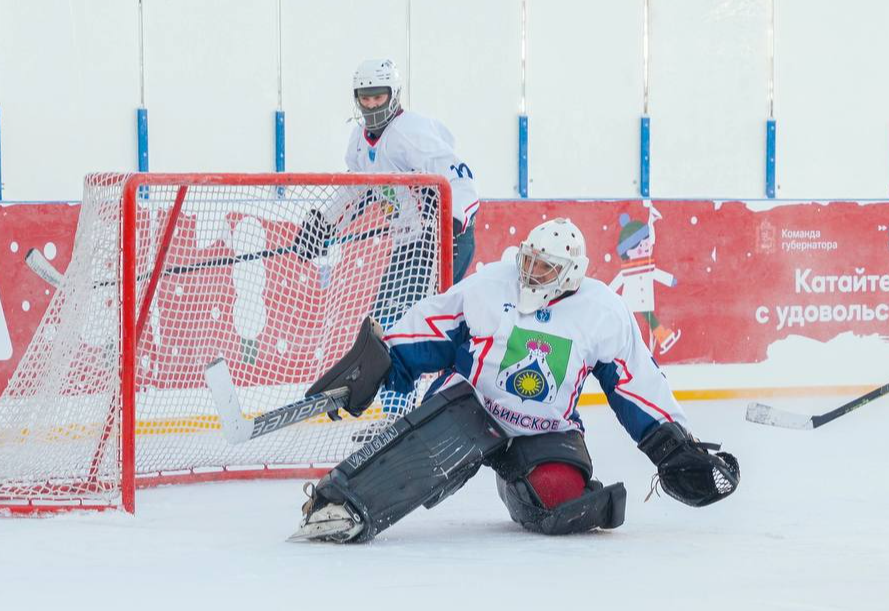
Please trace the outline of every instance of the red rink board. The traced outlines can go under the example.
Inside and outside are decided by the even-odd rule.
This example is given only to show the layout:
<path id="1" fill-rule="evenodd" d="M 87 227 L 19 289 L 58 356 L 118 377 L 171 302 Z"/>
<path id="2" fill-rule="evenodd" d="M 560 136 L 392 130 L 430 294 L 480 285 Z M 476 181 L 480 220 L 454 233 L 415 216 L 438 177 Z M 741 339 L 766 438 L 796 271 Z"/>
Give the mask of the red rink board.
<path id="1" fill-rule="evenodd" d="M 34 248 L 52 254 L 54 247 L 56 255 L 51 262 L 57 269 L 65 270 L 70 260 L 77 220 L 80 210 L 80 204 L 52 203 L 39 205 L 25 204 L 0 206 L 0 306 L 4 315 L 0 320 L 0 347 L 8 340 L 11 345 L 11 355 L 0 349 L 0 391 L 4 389 L 16 366 L 28 345 L 50 301 L 54 289 L 29 269 L 25 264 L 25 257 L 29 249 Z"/>
<path id="2" fill-rule="evenodd" d="M 750 363 L 764 360 L 769 345 L 794 333 L 825 342 L 848 330 L 861 335 L 887 335 L 889 314 L 889 275 L 889 203 L 801 202 L 755 212 L 742 201 L 656 200 L 654 206 L 662 218 L 654 222 L 656 239 L 652 254 L 654 267 L 675 276 L 676 286 L 653 282 L 656 318 L 667 328 L 681 330 L 681 337 L 665 355 L 655 351 L 660 363 Z M 485 201 L 478 215 L 476 262 L 499 260 L 504 249 L 525 237 L 530 229 L 545 218 L 568 217 L 584 230 L 590 262 L 588 275 L 610 284 L 622 267 L 617 248 L 621 236 L 620 215 L 626 212 L 632 221 L 647 223 L 650 211 L 641 200 L 615 201 Z M 861 285 L 864 280 L 867 289 L 847 292 L 838 289 Z M 641 314 L 636 315 L 646 336 L 648 328 Z M 810 320 L 817 309 L 819 320 Z M 825 307 L 831 315 L 821 316 Z"/>
<path id="3" fill-rule="evenodd" d="M 753 211 L 764 202 L 685 200 L 654 200 L 654 207 L 661 217 L 653 223 L 655 238 L 650 261 L 621 261 L 617 251 L 623 229 L 618 220 L 626 212 L 632 227 L 647 225 L 651 211 L 642 200 L 594 201 L 482 201 L 476 223 L 476 264 L 498 260 L 506 248 L 517 244 L 538 222 L 560 216 L 570 217 L 585 233 L 590 261 L 589 275 L 609 284 L 622 269 L 649 276 L 655 316 L 663 327 L 682 334 L 664 355 L 656 343 L 654 351 L 661 364 L 746 363 L 764 361 L 769 345 L 794 333 L 825 342 L 848 330 L 860 335 L 888 335 L 889 309 L 889 203 L 885 202 L 785 202 L 769 210 Z M 0 391 L 5 387 L 49 303 L 52 288 L 28 269 L 23 260 L 29 248 L 44 249 L 51 242 L 58 253 L 51 262 L 64 272 L 70 258 L 79 207 L 66 204 L 0 206 L 0 299 L 5 317 L 0 326 L 0 347 L 7 338 L 13 352 L 0 359 Z M 675 287 L 655 279 L 666 275 L 674 277 Z M 638 314 L 644 335 L 649 331 L 643 314 Z M 172 311 L 161 317 L 176 317 Z"/>

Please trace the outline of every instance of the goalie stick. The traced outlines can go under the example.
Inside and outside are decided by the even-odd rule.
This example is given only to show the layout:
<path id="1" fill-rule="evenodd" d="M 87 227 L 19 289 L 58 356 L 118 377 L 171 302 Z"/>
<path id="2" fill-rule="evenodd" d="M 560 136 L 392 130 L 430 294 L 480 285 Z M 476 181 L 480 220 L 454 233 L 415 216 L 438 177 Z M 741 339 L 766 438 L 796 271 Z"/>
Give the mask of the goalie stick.
<path id="1" fill-rule="evenodd" d="M 349 395 L 349 388 L 342 387 L 312 395 L 253 418 L 244 415 L 227 364 L 223 358 L 217 358 L 207 366 L 204 373 L 206 382 L 210 390 L 221 421 L 224 436 L 230 444 L 239 444 L 322 414 L 338 409 L 346 405 Z"/>
<path id="2" fill-rule="evenodd" d="M 301 246 L 297 244 L 228 257 L 220 257 L 194 264 L 177 266 L 165 269 L 160 275 L 165 276 L 190 273 L 210 268 L 227 266 L 242 262 L 268 258 L 293 253 L 299 253 Z M 32 247 L 26 254 L 25 261 L 29 268 L 42 279 L 55 288 L 59 287 L 64 275 L 48 261 L 40 250 Z M 324 248 L 356 242 L 388 234 L 388 227 L 378 227 L 360 233 L 347 235 L 341 238 L 333 238 L 324 241 Z M 116 285 L 116 279 L 94 283 L 94 288 L 99 288 Z M 151 274 L 143 274 L 137 278 L 138 282 L 144 280 Z"/>
<path id="3" fill-rule="evenodd" d="M 880 397 L 889 393 L 889 383 L 882 386 L 835 409 L 820 415 L 809 416 L 778 409 L 764 404 L 753 402 L 748 405 L 746 419 L 751 422 L 768 425 L 794 429 L 812 429 L 817 428 L 863 406 Z"/>

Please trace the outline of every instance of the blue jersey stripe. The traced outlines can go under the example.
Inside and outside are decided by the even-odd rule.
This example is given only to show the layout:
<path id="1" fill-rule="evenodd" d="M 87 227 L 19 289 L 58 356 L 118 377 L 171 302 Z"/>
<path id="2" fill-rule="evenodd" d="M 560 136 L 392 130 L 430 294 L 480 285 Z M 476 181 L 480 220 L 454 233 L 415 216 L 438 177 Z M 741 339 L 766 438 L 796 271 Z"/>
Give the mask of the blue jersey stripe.
<path id="1" fill-rule="evenodd" d="M 457 371 L 465 376 L 469 373 L 462 371 L 467 364 L 463 353 L 467 351 L 459 349 L 469 341 L 469 328 L 462 319 L 458 326 L 446 332 L 447 340 L 439 339 L 400 343 L 390 347 L 390 356 L 392 360 L 392 367 L 386 382 L 386 389 L 409 394 L 413 389 L 415 380 L 425 373 L 431 373 L 447 370 L 453 370 L 456 364 Z M 470 368 L 472 357 L 468 356 L 468 364 Z"/>
<path id="2" fill-rule="evenodd" d="M 591 371 L 600 384 L 609 404 L 621 424 L 635 441 L 639 442 L 650 428 L 657 425 L 657 421 L 637 405 L 617 392 L 617 386 L 620 380 L 615 362 L 607 363 L 598 362 Z"/>

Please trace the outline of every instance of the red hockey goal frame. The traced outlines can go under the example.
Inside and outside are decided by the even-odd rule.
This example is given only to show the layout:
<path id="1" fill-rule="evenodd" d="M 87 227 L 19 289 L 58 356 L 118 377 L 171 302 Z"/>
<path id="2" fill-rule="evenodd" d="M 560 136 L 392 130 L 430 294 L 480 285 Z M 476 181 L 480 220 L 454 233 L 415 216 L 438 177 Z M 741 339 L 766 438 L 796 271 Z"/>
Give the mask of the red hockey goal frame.
<path id="1" fill-rule="evenodd" d="M 6 505 L 0 498 L 0 513 L 24 514 L 49 513 L 74 510 L 103 510 L 120 508 L 134 514 L 136 489 L 170 484 L 259 479 L 309 478 L 320 477 L 333 466 L 310 464 L 293 468 L 261 467 L 178 472 L 170 473 L 136 474 L 136 400 L 137 346 L 164 267 L 165 258 L 184 201 L 190 188 L 201 186 L 275 186 L 302 185 L 435 187 L 440 194 L 439 235 L 441 250 L 439 254 L 438 289 L 441 293 L 450 287 L 452 276 L 452 209 L 450 184 L 443 176 L 418 174 L 385 174 L 269 173 L 257 174 L 235 173 L 142 173 L 128 176 L 118 175 L 121 180 L 126 179 L 122 190 L 119 241 L 121 262 L 119 287 L 121 348 L 120 358 L 121 384 L 121 418 L 108 417 L 93 462 L 96 466 L 106 451 L 106 443 L 119 422 L 119 440 L 120 504 L 89 504 L 81 502 L 28 503 Z M 178 187 L 173 209 L 163 230 L 163 236 L 142 302 L 137 304 L 137 205 L 141 189 L 161 185 Z M 103 174 L 105 180 L 116 176 Z"/>

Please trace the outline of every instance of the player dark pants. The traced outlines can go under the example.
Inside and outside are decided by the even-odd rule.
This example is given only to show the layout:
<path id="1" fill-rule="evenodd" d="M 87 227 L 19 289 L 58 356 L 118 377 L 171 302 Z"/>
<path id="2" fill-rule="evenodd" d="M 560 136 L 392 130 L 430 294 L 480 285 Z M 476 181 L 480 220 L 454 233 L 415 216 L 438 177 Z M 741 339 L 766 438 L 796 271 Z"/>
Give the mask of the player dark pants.
<path id="1" fill-rule="evenodd" d="M 464 278 L 467 272 L 474 255 L 475 249 L 474 227 L 475 223 L 473 219 L 466 231 L 458 235 L 457 231 L 459 224 L 455 222 L 453 262 L 453 283 L 455 284 Z"/>
<path id="2" fill-rule="evenodd" d="M 381 325 L 385 331 L 396 323 L 411 305 L 424 296 L 418 293 L 426 284 L 420 275 L 428 272 L 417 268 L 415 260 L 430 259 L 430 253 L 425 252 L 436 240 L 424 238 L 399 246 L 393 250 L 389 265 L 381 280 L 371 314 Z M 453 284 L 459 282 L 466 274 L 475 251 L 474 222 L 460 236 L 455 233 L 453 253 Z M 455 222 L 455 231 L 459 228 L 459 224 Z"/>
<path id="3" fill-rule="evenodd" d="M 410 306 L 424 296 L 416 292 L 425 284 L 419 276 L 423 272 L 411 263 L 421 257 L 428 260 L 430 253 L 424 251 L 437 241 L 430 239 L 421 239 L 398 247 L 393 251 L 389 265 L 380 283 L 377 295 L 371 314 L 386 331 L 400 319 Z M 475 250 L 474 223 L 470 223 L 466 231 L 454 238 L 453 274 L 453 283 L 459 282 L 467 272 Z M 410 396 L 383 390 L 381 397 L 384 413 L 403 413 L 407 408 Z M 460 226 L 455 221 L 455 230 Z"/>

